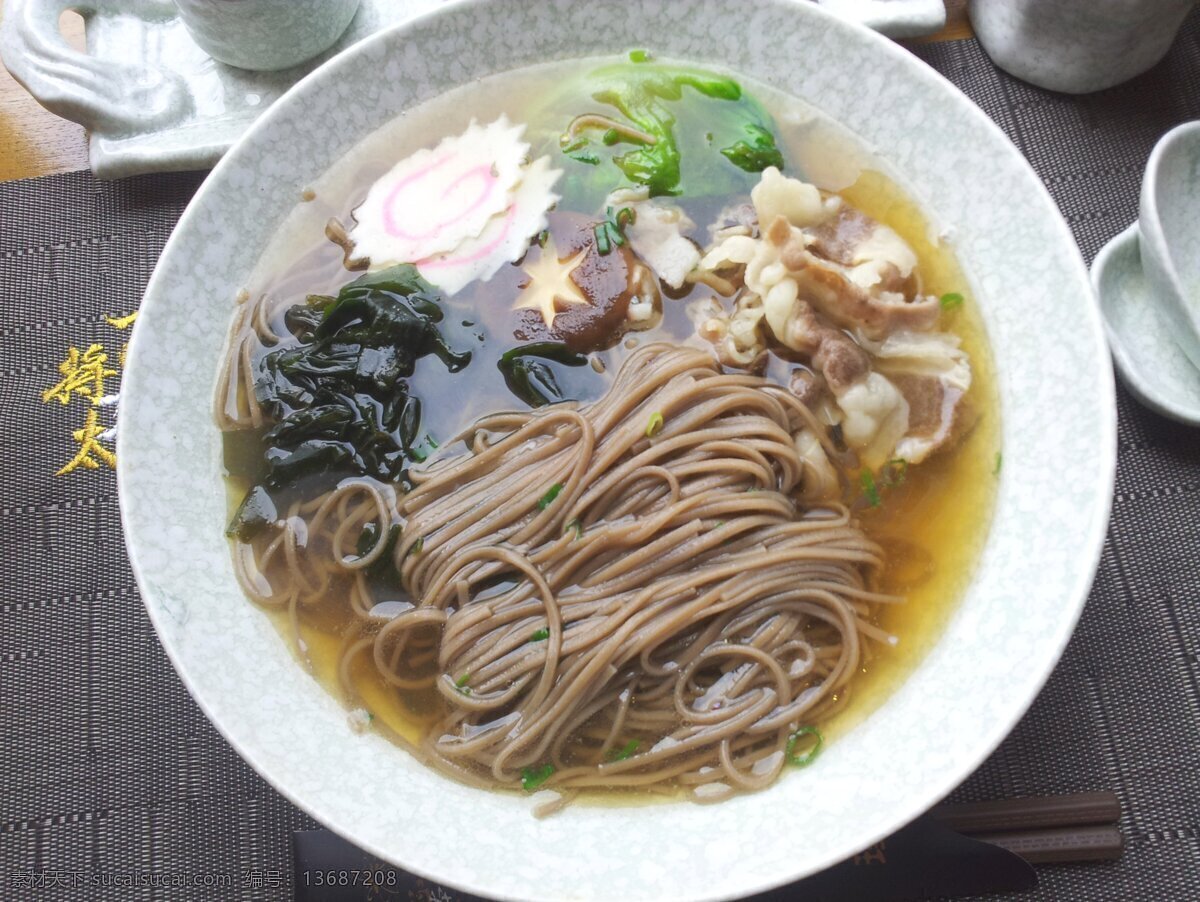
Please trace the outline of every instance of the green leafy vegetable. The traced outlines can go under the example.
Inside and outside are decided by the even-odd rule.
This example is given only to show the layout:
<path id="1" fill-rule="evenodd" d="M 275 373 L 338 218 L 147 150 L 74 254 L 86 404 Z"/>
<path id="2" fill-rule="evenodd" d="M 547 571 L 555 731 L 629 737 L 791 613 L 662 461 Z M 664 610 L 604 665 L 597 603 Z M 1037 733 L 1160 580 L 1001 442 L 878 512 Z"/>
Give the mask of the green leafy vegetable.
<path id="1" fill-rule="evenodd" d="M 777 147 L 772 133 L 760 125 L 748 122 L 744 127 L 748 140 L 744 139 L 724 149 L 719 152 L 737 167 L 748 172 L 760 172 L 771 165 L 781 169 L 784 165 L 783 155 Z"/>
<path id="2" fill-rule="evenodd" d="M 538 767 L 526 767 L 521 769 L 522 785 L 523 789 L 527 792 L 532 792 L 549 779 L 554 774 L 555 769 L 552 764 L 548 763 Z"/>
<path id="3" fill-rule="evenodd" d="M 790 764 L 797 767 L 805 767 L 811 764 L 817 757 L 823 745 L 823 737 L 820 731 L 814 726 L 803 726 L 789 736 L 786 746 L 785 755 Z M 795 753 L 796 746 L 809 736 L 814 737 L 813 741 L 805 743 L 806 749 L 799 754 Z"/>
<path id="4" fill-rule="evenodd" d="M 588 74 L 587 85 L 596 101 L 615 109 L 624 122 L 606 114 L 595 116 L 579 128 L 600 130 L 598 142 L 570 130 L 561 143 L 562 151 L 570 158 L 595 165 L 607 157 L 631 183 L 647 186 L 650 196 L 678 195 L 686 192 L 690 195 L 734 193 L 748 190 L 749 183 L 712 170 L 712 152 L 709 147 L 715 139 L 725 160 L 743 172 L 756 173 L 773 164 L 782 168 L 785 161 L 775 142 L 770 118 L 756 101 L 743 95 L 740 85 L 729 77 L 697 68 L 647 63 L 648 56 L 636 51 L 630 56 L 634 63 L 610 66 Z M 687 155 L 697 159 L 687 164 L 694 177 L 685 180 L 684 147 Z M 704 132 L 709 136 L 707 141 L 698 138 Z"/>
<path id="5" fill-rule="evenodd" d="M 860 482 L 863 489 L 864 496 L 871 507 L 879 507 L 882 502 L 881 496 L 873 474 L 869 469 L 863 469 L 860 474 Z"/>
<path id="6" fill-rule="evenodd" d="M 955 292 L 951 292 L 942 295 L 939 302 L 942 310 L 949 311 L 957 308 L 963 305 L 964 301 L 964 297 L 961 293 Z"/>
<path id="7" fill-rule="evenodd" d="M 424 280 L 413 266 L 403 265 L 362 276 L 341 289 L 336 298 L 312 296 L 306 305 L 293 306 L 285 315 L 285 324 L 299 343 L 286 345 L 265 355 L 259 362 L 255 380 L 255 398 L 274 425 L 264 435 L 267 488 L 278 489 L 315 474 L 366 475 L 390 482 L 404 481 L 408 462 L 422 459 L 424 453 L 416 447 L 421 417 L 420 400 L 410 393 L 407 382 L 420 358 L 434 355 L 453 373 L 467 367 L 472 354 L 451 349 L 438 328 L 443 318 L 438 291 Z"/>
<path id="8" fill-rule="evenodd" d="M 587 357 L 572 351 L 562 342 L 534 342 L 504 352 L 497 364 L 510 391 L 531 407 L 538 407 L 561 401 L 565 399 L 550 363 L 555 363 L 569 367 L 578 367 L 586 365 Z"/>
<path id="9" fill-rule="evenodd" d="M 547 640 L 549 637 L 549 630 L 546 628 L 541 628 L 533 633 L 530 639 L 531 642 L 538 642 Z"/>
<path id="10" fill-rule="evenodd" d="M 665 420 L 662 413 L 656 411 L 651 414 L 645 432 L 646 438 L 652 438 L 663 429 Z"/>
<path id="11" fill-rule="evenodd" d="M 556 499 L 563 488 L 562 483 L 555 483 L 539 500 L 537 505 L 539 509 L 544 511 Z"/>
<path id="12" fill-rule="evenodd" d="M 608 757 L 610 761 L 623 761 L 633 756 L 641 744 L 640 740 L 634 739 L 628 742 L 620 749 L 611 749 L 608 753 Z"/>
<path id="13" fill-rule="evenodd" d="M 599 166 L 601 159 L 598 155 L 591 151 L 583 149 L 565 152 L 567 156 L 578 162 L 593 166 Z"/>

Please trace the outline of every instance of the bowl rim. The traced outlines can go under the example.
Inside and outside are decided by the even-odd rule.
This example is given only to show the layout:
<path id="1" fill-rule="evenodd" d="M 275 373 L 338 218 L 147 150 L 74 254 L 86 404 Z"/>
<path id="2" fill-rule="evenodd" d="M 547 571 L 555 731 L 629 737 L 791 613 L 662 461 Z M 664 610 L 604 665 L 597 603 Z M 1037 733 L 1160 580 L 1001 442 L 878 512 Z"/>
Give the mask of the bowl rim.
<path id="1" fill-rule="evenodd" d="M 954 766 L 944 771 L 919 805 L 883 820 L 870 831 L 863 831 L 848 856 L 895 832 L 948 794 L 981 765 L 1023 717 L 1057 665 L 1078 622 L 1098 568 L 1112 508 L 1116 466 L 1116 409 L 1114 403 L 1099 406 L 1097 425 L 1102 441 L 1098 459 L 1099 483 L 1093 497 L 1097 504 L 1090 530 L 1080 545 L 1073 584 L 1047 647 L 1053 650 L 1023 682 L 1020 692 L 1007 692 L 1008 717 L 995 719 L 989 731 L 975 739 L 973 754 L 955 759 Z M 427 868 L 419 861 L 401 861 L 390 851 L 355 834 L 353 827 L 341 822 L 296 793 L 287 778 L 257 762 L 253 746 L 217 716 L 205 696 L 199 694 L 180 649 L 173 642 L 161 611 L 149 603 L 156 590 L 135 541 L 137 533 L 130 486 L 139 478 L 123 451 L 132 440 L 129 429 L 118 428 L 118 496 L 127 547 L 138 588 L 164 650 L 189 693 L 221 735 L 256 772 L 291 803 L 368 852 L 411 873 L 489 898 L 522 898 L 476 882 Z M 461 10 L 483 5 L 489 0 L 454 0 L 375 34 L 330 59 L 295 84 L 247 130 L 204 181 L 184 211 L 163 250 L 145 292 L 143 304 L 162 291 L 166 261 L 173 259 L 192 223 L 225 176 L 286 113 L 297 98 L 336 75 L 348 61 L 395 42 L 427 22 L 458 15 Z M 790 15 L 813 17 L 829 29 L 840 30 L 904 66 L 911 76 L 940 93 L 953 95 L 962 116 L 971 117 L 1014 157 L 1035 181 L 1046 219 L 1072 253 L 1070 278 L 1083 296 L 1093 297 L 1090 277 L 1072 233 L 1053 199 L 1022 153 L 996 124 L 953 83 L 902 47 L 874 32 L 849 24 L 816 5 L 780 0 L 755 0 L 759 6 L 786 9 Z M 738 893 L 753 894 L 781 886 L 837 863 L 833 860 L 738 887 Z M 1094 302 L 1085 313 L 1096 356 L 1102 361 L 1110 360 L 1101 318 Z M 129 348 L 130 368 L 125 379 L 135 388 L 140 377 L 137 361 L 145 330 L 134 329 Z M 1097 389 L 1104 400 L 1116 400 L 1112 366 L 1101 366 L 1095 374 Z M 679 898 L 702 900 L 731 898 L 726 890 L 692 893 Z"/>

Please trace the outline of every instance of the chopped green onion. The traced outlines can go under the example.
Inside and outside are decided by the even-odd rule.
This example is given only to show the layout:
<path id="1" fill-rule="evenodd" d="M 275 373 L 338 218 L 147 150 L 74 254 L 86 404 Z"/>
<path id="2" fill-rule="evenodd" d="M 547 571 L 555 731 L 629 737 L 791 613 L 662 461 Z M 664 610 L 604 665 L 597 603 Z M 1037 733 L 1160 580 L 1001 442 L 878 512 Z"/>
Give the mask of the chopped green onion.
<path id="1" fill-rule="evenodd" d="M 632 208 L 624 207 L 618 211 L 614 220 L 618 228 L 622 229 L 629 224 L 633 224 L 636 220 L 636 213 Z"/>
<path id="2" fill-rule="evenodd" d="M 596 225 L 593 230 L 597 252 L 603 256 L 611 252 L 611 246 L 607 224 Z"/>
<path id="3" fill-rule="evenodd" d="M 460 689 L 467 685 L 470 677 L 469 671 L 462 674 L 455 682 L 455 686 Z"/>
<path id="4" fill-rule="evenodd" d="M 860 480 L 866 499 L 871 507 L 878 507 L 883 503 L 873 475 L 869 469 L 863 469 L 860 475 Z"/>
<path id="5" fill-rule="evenodd" d="M 964 297 L 961 293 L 951 292 L 941 296 L 940 301 L 940 305 L 942 309 L 948 311 L 960 307 L 964 302 Z"/>
<path id="6" fill-rule="evenodd" d="M 544 248 L 549 236 L 549 229 L 544 229 L 538 233 L 537 240 L 538 247 Z"/>
<path id="7" fill-rule="evenodd" d="M 615 128 L 608 128 L 602 135 L 601 142 L 607 146 L 610 146 L 616 144 L 621 136 Z"/>
<path id="8" fill-rule="evenodd" d="M 1002 457 L 1002 453 L 998 451 L 995 456 L 995 462 L 993 470 L 993 475 L 997 476 L 1000 474 L 1003 460 Z"/>
<path id="9" fill-rule="evenodd" d="M 641 744 L 640 740 L 634 739 L 628 742 L 620 749 L 610 749 L 608 753 L 608 757 L 610 761 L 622 761 L 632 757 Z"/>
<path id="10" fill-rule="evenodd" d="M 556 483 L 538 500 L 538 506 L 539 510 L 545 510 L 557 497 L 563 488 L 562 483 Z"/>
<path id="11" fill-rule="evenodd" d="M 630 61 L 634 63 L 644 63 L 651 60 L 651 56 L 648 51 L 641 49 L 636 49 L 630 52 L 629 57 Z"/>
<path id="12" fill-rule="evenodd" d="M 438 442 L 430 435 L 427 433 L 425 437 L 426 443 L 434 449 L 438 449 L 440 446 Z"/>
<path id="13" fill-rule="evenodd" d="M 529 641 L 534 642 L 538 642 L 546 640 L 549 638 L 549 630 L 546 628 L 541 628 L 533 633 Z"/>
<path id="14" fill-rule="evenodd" d="M 664 418 L 661 412 L 655 412 L 651 414 L 645 432 L 646 438 L 651 438 L 663 429 L 664 425 Z"/>
<path id="15" fill-rule="evenodd" d="M 565 524 L 564 534 L 569 531 L 574 531 L 576 540 L 582 537 L 583 529 L 578 517 Z"/>
<path id="16" fill-rule="evenodd" d="M 792 733 L 788 739 L 785 754 L 789 763 L 797 767 L 805 767 L 813 763 L 823 746 L 823 736 L 815 726 L 804 726 Z M 815 736 L 815 742 L 805 751 L 798 755 L 794 752 L 796 745 L 806 736 Z"/>
<path id="17" fill-rule="evenodd" d="M 522 785 L 523 789 L 527 792 L 532 792 L 552 776 L 555 771 L 553 764 L 548 763 L 539 767 L 526 767 L 521 769 Z"/>
<path id="18" fill-rule="evenodd" d="M 419 536 L 410 549 L 409 553 L 415 556 L 420 554 L 423 549 L 423 544 L 424 540 L 423 536 Z"/>

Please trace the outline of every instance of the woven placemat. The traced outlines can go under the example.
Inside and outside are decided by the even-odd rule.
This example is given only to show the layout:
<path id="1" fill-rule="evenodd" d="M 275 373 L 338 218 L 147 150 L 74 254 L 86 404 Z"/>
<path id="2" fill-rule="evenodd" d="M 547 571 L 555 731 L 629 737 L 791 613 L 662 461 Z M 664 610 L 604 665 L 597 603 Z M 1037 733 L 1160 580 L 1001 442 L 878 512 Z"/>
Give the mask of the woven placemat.
<path id="1" fill-rule="evenodd" d="M 0 708 L 0 897 L 7 899 L 289 899 L 291 832 L 317 826 L 266 785 L 217 734 L 182 686 L 154 636 L 124 556 L 112 470 L 104 458 L 114 410 L 88 401 L 116 391 L 127 326 L 165 240 L 201 177 L 183 174 L 98 183 L 85 172 L 0 185 L 0 528 L 7 560 L 0 606 L 0 666 L 3 670 L 3 704 Z M 1200 899 L 1200 474 L 1200 434 L 1144 411 L 1119 389 L 1119 470 L 1112 522 L 1095 587 L 1066 656 L 1026 718 L 990 760 L 954 794 L 957 801 L 1108 788 L 1121 796 L 1126 853 L 1118 863 L 1040 869 L 1041 888 L 1026 899 Z M 1071 98 L 1034 89 L 996 71 L 973 40 L 920 46 L 914 52 L 959 86 L 1006 130 L 1046 181 L 1089 260 L 1104 242 L 1134 220 L 1143 165 L 1156 139 L 1174 125 L 1200 116 L 1200 20 L 1192 15 L 1166 62 L 1132 83 L 1089 97 Z M 83 381 L 65 404 L 53 393 L 70 347 L 101 381 Z"/>

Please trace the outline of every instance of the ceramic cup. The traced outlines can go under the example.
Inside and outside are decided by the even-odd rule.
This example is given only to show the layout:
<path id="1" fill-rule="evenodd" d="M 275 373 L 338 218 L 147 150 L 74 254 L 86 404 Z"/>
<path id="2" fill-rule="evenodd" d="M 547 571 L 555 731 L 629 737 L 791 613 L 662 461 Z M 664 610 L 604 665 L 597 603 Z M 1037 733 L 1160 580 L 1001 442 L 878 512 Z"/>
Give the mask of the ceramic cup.
<path id="1" fill-rule="evenodd" d="M 1069 93 L 1087 93 L 1116 85 L 1148 70 L 1165 56 L 1183 20 L 1197 0 L 969 0 L 969 14 L 974 31 L 991 59 L 1002 69 L 1037 86 Z"/>
<path id="2" fill-rule="evenodd" d="M 1150 156 L 1142 186 L 1139 215 L 1141 261 L 1150 287 L 1171 324 L 1176 341 L 1195 366 L 1200 368 L 1200 120 L 1178 126 L 1161 139 Z"/>
<path id="3" fill-rule="evenodd" d="M 329 48 L 347 28 L 360 4 L 360 0 L 175 0 L 180 16 L 197 44 L 214 59 L 241 68 L 265 71 L 284 69 L 303 62 Z"/>

